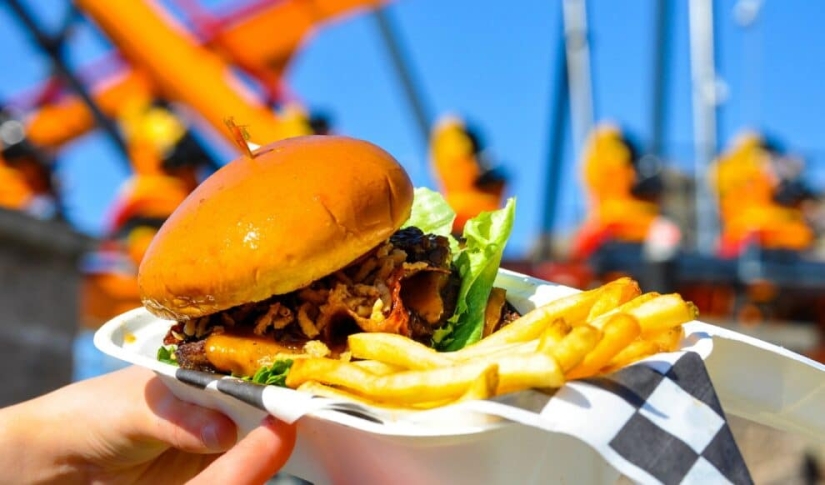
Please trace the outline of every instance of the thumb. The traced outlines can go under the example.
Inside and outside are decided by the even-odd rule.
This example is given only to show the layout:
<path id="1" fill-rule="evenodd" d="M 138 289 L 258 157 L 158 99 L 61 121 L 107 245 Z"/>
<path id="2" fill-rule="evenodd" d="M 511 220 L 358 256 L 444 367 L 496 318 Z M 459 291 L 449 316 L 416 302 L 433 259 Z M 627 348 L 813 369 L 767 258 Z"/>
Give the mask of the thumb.
<path id="1" fill-rule="evenodd" d="M 190 482 L 191 485 L 222 483 L 231 483 L 239 485 L 252 485 L 263 484 L 274 476 L 284 465 L 288 459 L 294 447 L 296 438 L 296 431 L 295 426 L 277 420 L 270 416 L 263 420 L 262 425 L 255 429 L 228 451 L 217 459 L 201 473 Z"/>

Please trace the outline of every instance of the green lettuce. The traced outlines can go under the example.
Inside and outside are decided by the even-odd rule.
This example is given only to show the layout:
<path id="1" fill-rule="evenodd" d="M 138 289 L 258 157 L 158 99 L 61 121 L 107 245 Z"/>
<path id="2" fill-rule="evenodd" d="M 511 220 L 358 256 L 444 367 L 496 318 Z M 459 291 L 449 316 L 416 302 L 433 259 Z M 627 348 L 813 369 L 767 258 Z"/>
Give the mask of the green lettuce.
<path id="1" fill-rule="evenodd" d="M 433 347 L 442 351 L 455 351 L 481 339 L 483 330 L 486 305 L 497 274 L 506 244 L 512 229 L 515 212 L 515 199 L 509 199 L 504 208 L 480 214 L 466 223 L 462 237 L 463 243 L 460 248 L 457 241 L 450 235 L 455 213 L 439 193 L 419 187 L 416 191 L 411 217 L 405 226 L 416 226 L 426 233 L 432 233 L 449 237 L 453 254 L 453 262 L 459 272 L 462 282 L 459 292 L 456 311 L 444 327 L 436 332 L 433 341 Z"/>
<path id="2" fill-rule="evenodd" d="M 433 234 L 448 237 L 453 255 L 457 252 L 459 247 L 458 242 L 452 235 L 452 228 L 456 215 L 454 211 L 447 203 L 441 194 L 426 188 L 416 188 L 410 217 L 402 227 L 414 226 L 420 229 L 426 234 Z"/>
<path id="3" fill-rule="evenodd" d="M 156 356 L 158 361 L 166 363 L 171 365 L 178 366 L 178 363 L 175 356 L 175 352 L 178 346 L 175 345 L 167 346 L 163 346 L 159 347 L 158 351 Z"/>
<path id="4" fill-rule="evenodd" d="M 282 387 L 286 387 L 285 381 L 289 370 L 294 362 L 290 359 L 284 359 L 282 360 L 278 360 L 269 366 L 263 366 L 252 376 L 251 381 L 259 384 L 268 385 L 274 385 Z"/>

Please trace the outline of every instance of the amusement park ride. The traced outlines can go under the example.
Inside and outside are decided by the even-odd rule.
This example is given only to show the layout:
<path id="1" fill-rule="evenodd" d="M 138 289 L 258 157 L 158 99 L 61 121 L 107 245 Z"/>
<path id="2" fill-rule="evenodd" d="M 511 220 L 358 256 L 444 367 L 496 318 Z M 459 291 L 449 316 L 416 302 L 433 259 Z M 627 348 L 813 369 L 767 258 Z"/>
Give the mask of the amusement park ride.
<path id="1" fill-rule="evenodd" d="M 41 86 L 28 104 L 28 112 L 18 120 L 6 115 L 4 127 L 14 127 L 21 134 L 4 147 L 0 161 L 1 206 L 31 212 L 44 200 L 59 201 L 59 194 L 53 189 L 50 156 L 68 142 L 101 127 L 123 152 L 132 172 L 109 211 L 106 232 L 98 250 L 83 261 L 84 278 L 81 297 L 81 325 L 92 329 L 122 311 L 139 305 L 135 273 L 145 248 L 159 226 L 195 186 L 204 173 L 218 166 L 195 136 L 183 110 L 194 112 L 215 132 L 233 141 L 224 121 L 228 114 L 255 128 L 253 142 L 327 131 L 324 120 L 309 113 L 286 93 L 281 76 L 289 61 L 315 29 L 327 22 L 382 3 L 375 0 L 294 0 L 250 3 L 220 18 L 198 8 L 198 3 L 182 0 L 176 3 L 194 26 L 189 32 L 171 21 L 165 10 L 150 2 L 123 2 L 115 8 L 108 1 L 82 0 L 74 3 L 64 31 L 53 37 L 46 34 L 20 1 L 12 0 L 8 4 L 44 52 L 50 56 L 58 74 Z M 62 53 L 62 44 L 81 13 L 91 19 L 117 49 L 117 56 L 106 61 L 111 66 L 95 65 L 90 70 L 115 72 L 89 86 L 66 66 Z M 259 96 L 241 87 L 232 70 L 244 71 L 254 83 Z"/>
<path id="2" fill-rule="evenodd" d="M 193 0 L 171 0 L 187 22 L 178 25 L 160 6 L 148 1 L 77 0 L 67 26 L 86 15 L 117 49 L 118 56 L 88 69 L 116 72 L 91 84 L 67 67 L 61 52 L 70 28 L 53 37 L 45 34 L 19 0 L 8 0 L 8 4 L 54 64 L 57 75 L 16 106 L 25 106 L 24 122 L 6 116 L 0 122 L 25 134 L 5 140 L 0 161 L 0 206 L 33 212 L 45 200 L 53 200 L 59 213 L 59 196 L 51 182 L 50 159 L 67 142 L 101 127 L 126 154 L 132 175 L 112 208 L 109 229 L 98 253 L 88 259 L 83 308 L 85 325 L 92 328 L 136 302 L 134 271 L 146 245 L 163 220 L 197 183 L 199 175 L 217 166 L 192 133 L 187 110 L 231 143 L 224 119 L 230 115 L 243 124 L 254 126 L 253 142 L 326 131 L 328 127 L 299 104 L 283 83 L 284 70 L 312 33 L 329 22 L 363 11 L 375 15 L 421 130 L 429 144 L 432 169 L 440 189 L 458 214 L 455 231 L 477 212 L 502 206 L 508 179 L 486 160 L 478 131 L 459 117 L 445 117 L 431 126 L 391 35 L 382 0 L 254 0 L 222 17 L 203 9 Z M 658 134 L 644 154 L 618 126 L 592 123 L 586 19 L 578 1 L 564 1 L 564 34 L 559 42 L 560 60 L 547 192 L 555 195 L 560 180 L 556 174 L 567 107 L 579 156 L 582 187 L 587 195 L 588 213 L 566 254 L 551 254 L 544 240 L 534 257 L 504 262 L 505 266 L 582 287 L 629 273 L 654 290 L 681 292 L 698 304 L 704 318 L 724 322 L 804 322 L 825 332 L 825 265 L 807 257 L 816 236 L 804 214 L 805 203 L 816 198 L 783 172 L 784 154 L 758 133 L 746 133 L 722 155 L 705 151 L 713 144 L 714 111 L 695 99 L 697 156 L 702 164 L 692 190 L 697 194 L 692 227 L 684 228 L 673 222 L 662 202 L 668 188 L 661 171 L 641 170 L 643 155 L 657 155 Z M 712 56 L 701 50 L 708 42 L 695 42 L 694 80 L 712 79 Z M 659 6 L 657 71 L 667 53 L 667 6 Z M 709 217 L 718 212 L 718 252 L 707 242 Z M 548 200 L 543 237 L 551 233 L 555 202 Z M 666 105 L 659 82 L 654 91 L 654 110 Z M 651 121 L 660 135 L 664 115 L 655 110 Z M 254 86 L 242 88 L 235 75 L 240 70 Z M 692 35 L 699 37 L 707 30 L 691 24 Z M 708 210 L 707 201 L 718 201 L 718 210 Z"/>
<path id="3" fill-rule="evenodd" d="M 806 349 L 797 349 L 825 362 L 825 261 L 815 255 L 816 235 L 809 212 L 821 205 L 819 197 L 806 188 L 800 177 L 800 163 L 761 133 L 745 131 L 723 154 L 716 151 L 716 104 L 712 97 L 697 95 L 715 88 L 712 2 L 703 0 L 689 2 L 695 151 L 694 178 L 673 188 L 660 152 L 667 100 L 663 85 L 669 74 L 664 61 L 670 55 L 671 3 L 656 3 L 651 125 L 653 136 L 650 144 L 642 149 L 617 127 L 592 122 L 587 21 L 583 0 L 568 0 L 564 2 L 563 31 L 560 47 L 555 113 L 553 118 L 544 232 L 552 233 L 560 154 L 565 122 L 570 123 L 575 145 L 580 147 L 579 164 L 582 185 L 588 200 L 588 212 L 572 241 L 571 248 L 560 255 L 549 250 L 546 239 L 539 240 L 537 260 L 510 262 L 515 267 L 548 279 L 583 287 L 629 273 L 647 287 L 680 292 L 697 304 L 703 319 L 725 325 L 736 325 L 742 331 L 761 331 L 764 338 L 786 344 L 785 335 L 804 329 Z M 693 202 L 667 202 L 669 192 L 686 189 Z"/>

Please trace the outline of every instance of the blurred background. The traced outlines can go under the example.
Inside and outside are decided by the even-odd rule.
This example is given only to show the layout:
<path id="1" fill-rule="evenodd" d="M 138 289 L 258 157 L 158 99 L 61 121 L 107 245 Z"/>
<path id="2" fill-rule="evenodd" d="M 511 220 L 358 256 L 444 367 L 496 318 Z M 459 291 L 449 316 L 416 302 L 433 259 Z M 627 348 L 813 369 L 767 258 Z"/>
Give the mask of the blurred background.
<path id="1" fill-rule="evenodd" d="M 237 134 L 225 124 L 230 116 L 258 144 L 304 134 L 344 134 L 373 141 L 400 159 L 416 185 L 440 190 L 457 212 L 456 233 L 469 216 L 502 206 L 507 196 L 517 199 L 516 221 L 503 266 L 578 288 L 592 287 L 624 274 L 637 278 L 645 291 L 678 291 L 697 304 L 704 320 L 749 333 L 825 362 L 825 215 L 821 195 L 825 188 L 825 97 L 819 88 L 825 69 L 825 13 L 816 2 L 763 0 L 624 1 L 576 0 L 506 2 L 441 0 L 183 0 L 108 2 L 101 0 L 1 0 L 0 5 L 0 287 L 0 355 L 4 355 L 2 404 L 8 404 L 115 367 L 90 344 L 94 329 L 113 316 L 140 305 L 134 276 L 144 249 L 163 220 L 203 178 L 238 155 Z M 816 452 L 791 440 L 787 472 L 804 481 L 816 475 Z M 765 459 L 785 456 L 773 449 Z"/>

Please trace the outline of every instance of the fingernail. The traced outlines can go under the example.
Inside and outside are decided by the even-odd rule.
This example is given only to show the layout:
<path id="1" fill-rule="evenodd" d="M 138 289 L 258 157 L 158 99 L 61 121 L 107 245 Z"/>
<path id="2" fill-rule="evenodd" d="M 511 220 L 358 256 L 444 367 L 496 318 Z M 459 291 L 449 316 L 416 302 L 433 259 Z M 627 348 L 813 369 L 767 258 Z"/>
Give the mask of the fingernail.
<path id="1" fill-rule="evenodd" d="M 202 430 L 202 439 L 207 448 L 211 450 L 222 450 L 223 448 L 219 439 L 217 426 L 213 424 L 205 426 Z"/>
<path id="2" fill-rule="evenodd" d="M 266 415 L 261 422 L 261 425 L 267 427 L 271 427 L 276 424 L 277 424 L 277 420 L 274 416 L 270 415 Z"/>

